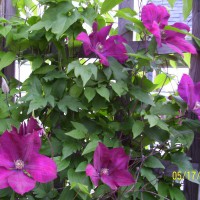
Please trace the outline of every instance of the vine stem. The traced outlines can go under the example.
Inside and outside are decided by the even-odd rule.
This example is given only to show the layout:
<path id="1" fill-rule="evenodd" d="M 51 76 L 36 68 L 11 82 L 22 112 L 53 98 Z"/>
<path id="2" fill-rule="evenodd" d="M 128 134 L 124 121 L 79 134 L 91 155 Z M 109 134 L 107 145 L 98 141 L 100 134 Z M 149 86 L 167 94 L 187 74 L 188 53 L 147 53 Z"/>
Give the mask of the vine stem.
<path id="1" fill-rule="evenodd" d="M 6 92 L 6 103 L 8 107 L 10 117 L 11 117 L 11 113 L 10 106 L 8 100 L 8 94 Z"/>
<path id="2" fill-rule="evenodd" d="M 51 156 L 53 159 L 54 156 L 54 152 L 52 144 L 47 134 L 45 132 L 44 134 L 49 144 L 51 152 Z"/>

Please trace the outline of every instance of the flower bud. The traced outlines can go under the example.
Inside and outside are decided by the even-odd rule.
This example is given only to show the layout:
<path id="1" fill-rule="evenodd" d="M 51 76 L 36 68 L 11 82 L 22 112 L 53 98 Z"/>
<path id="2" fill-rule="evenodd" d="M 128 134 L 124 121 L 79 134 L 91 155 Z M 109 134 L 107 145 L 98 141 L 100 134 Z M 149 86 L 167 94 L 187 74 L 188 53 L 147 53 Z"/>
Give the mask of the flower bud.
<path id="1" fill-rule="evenodd" d="M 7 83 L 5 79 L 2 77 L 2 81 L 1 86 L 2 90 L 5 94 L 9 93 L 9 88 Z"/>

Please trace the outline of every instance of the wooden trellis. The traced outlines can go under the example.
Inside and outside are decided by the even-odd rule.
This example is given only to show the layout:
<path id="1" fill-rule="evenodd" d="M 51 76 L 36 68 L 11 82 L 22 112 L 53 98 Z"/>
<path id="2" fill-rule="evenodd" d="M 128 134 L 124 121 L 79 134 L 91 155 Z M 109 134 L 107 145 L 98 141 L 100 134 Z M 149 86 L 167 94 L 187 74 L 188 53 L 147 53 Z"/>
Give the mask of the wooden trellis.
<path id="1" fill-rule="evenodd" d="M 136 51 L 137 50 L 145 47 L 148 43 L 132 41 L 132 32 L 127 32 L 125 25 L 130 22 L 127 21 L 123 19 L 119 19 L 119 34 L 123 34 L 124 37 L 128 40 L 128 44 L 132 47 L 132 49 Z M 194 141 L 188 153 L 188 154 L 192 159 L 193 166 L 199 171 L 200 171 L 200 165 L 199 167 L 200 159 L 200 136 L 196 133 Z M 196 36 L 200 38 L 200 0 L 193 0 L 192 23 L 193 24 L 192 33 Z M 187 181 L 185 181 L 185 185 L 184 190 L 187 200 L 200 200 L 200 190 L 198 185 Z M 195 82 L 200 81 L 200 54 L 196 55 L 192 55 L 190 73 L 190 75 Z M 0 0 L 0 16 L 2 16 L 8 19 L 15 14 L 15 12 L 12 6 L 11 1 L 12 0 Z M 14 63 L 8 67 L 4 69 L 4 74 L 8 77 L 6 78 L 14 77 L 14 73 L 15 69 Z M 120 4 L 119 8 L 123 8 L 128 7 L 133 8 L 134 2 L 134 0 L 125 0 Z M 157 49 L 159 54 L 165 54 L 174 53 L 171 49 L 164 45 L 163 46 L 163 47 Z M 2 41 L 0 43 L 0 48 L 3 49 L 4 45 Z M 83 53 L 78 55 L 83 57 Z"/>

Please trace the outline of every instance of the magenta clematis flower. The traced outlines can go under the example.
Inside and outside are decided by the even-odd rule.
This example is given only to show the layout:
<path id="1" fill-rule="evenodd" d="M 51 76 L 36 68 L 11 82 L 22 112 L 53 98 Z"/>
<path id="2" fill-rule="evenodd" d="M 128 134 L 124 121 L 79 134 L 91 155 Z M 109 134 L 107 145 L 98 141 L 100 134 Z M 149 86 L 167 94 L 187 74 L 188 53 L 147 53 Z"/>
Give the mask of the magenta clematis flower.
<path id="1" fill-rule="evenodd" d="M 126 155 L 124 149 L 122 148 L 118 148 L 108 149 L 104 144 L 100 143 L 99 143 L 94 153 L 93 162 L 94 166 L 90 164 L 87 165 L 86 170 L 86 175 L 90 177 L 94 185 L 98 186 L 99 179 L 100 180 L 104 183 L 108 185 L 112 190 L 116 190 L 119 186 L 127 186 L 132 184 L 136 182 L 135 181 L 132 176 L 128 169 L 129 156 Z"/>
<path id="2" fill-rule="evenodd" d="M 157 6 L 152 3 L 150 3 L 145 6 L 144 6 L 142 10 L 141 17 L 145 27 L 155 36 L 158 46 L 161 47 L 163 42 L 163 44 L 165 44 L 180 55 L 183 55 L 182 52 L 188 52 L 193 54 L 197 54 L 195 47 L 191 44 L 185 40 L 185 34 L 180 33 L 170 30 L 164 30 L 165 26 L 168 25 L 168 20 L 170 16 L 168 12 L 164 6 Z M 174 24 L 170 26 L 189 32 L 190 30 L 189 26 L 183 23 L 174 23 Z"/>
<path id="3" fill-rule="evenodd" d="M 196 83 L 194 83 L 190 76 L 185 74 L 182 77 L 178 86 L 178 92 L 180 96 L 187 104 L 190 110 L 194 112 L 198 117 L 200 120 L 200 82 Z"/>
<path id="4" fill-rule="evenodd" d="M 113 57 L 121 63 L 124 63 L 128 58 L 126 49 L 123 43 L 127 43 L 127 42 L 123 37 L 119 35 L 111 36 L 107 39 L 107 37 L 110 31 L 112 24 L 108 26 L 103 27 L 99 32 L 98 30 L 98 26 L 97 22 L 93 22 L 93 31 L 89 36 L 84 32 L 82 32 L 78 35 L 76 39 L 83 42 L 83 47 L 85 55 L 89 55 L 92 52 L 99 56 L 100 60 L 101 63 L 106 66 L 109 66 L 109 63 L 107 59 L 109 57 Z"/>
<path id="5" fill-rule="evenodd" d="M 36 182 L 45 183 L 51 181 L 57 177 L 57 168 L 55 162 L 51 159 L 43 155 L 39 154 L 39 150 L 41 145 L 39 134 L 42 129 L 37 123 L 36 119 L 30 118 L 27 124 L 22 123 L 18 133 L 17 128 L 13 127 L 11 132 L 5 131 L 0 138 L 0 189 L 10 187 L 16 192 L 22 195 L 27 192 L 31 191 L 35 186 Z"/>

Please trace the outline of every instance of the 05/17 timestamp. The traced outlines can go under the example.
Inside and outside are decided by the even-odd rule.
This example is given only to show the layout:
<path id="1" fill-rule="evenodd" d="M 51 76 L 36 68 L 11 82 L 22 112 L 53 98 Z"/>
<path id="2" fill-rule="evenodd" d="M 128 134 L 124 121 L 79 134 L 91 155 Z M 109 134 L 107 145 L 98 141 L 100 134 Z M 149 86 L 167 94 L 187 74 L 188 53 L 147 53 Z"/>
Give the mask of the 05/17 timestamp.
<path id="1" fill-rule="evenodd" d="M 180 171 L 174 171 L 172 172 L 172 176 L 173 180 L 177 180 L 180 181 L 186 179 L 184 178 L 191 180 L 199 180 L 200 178 L 200 172 L 194 170 L 192 171 L 182 171 L 184 172 Z"/>

